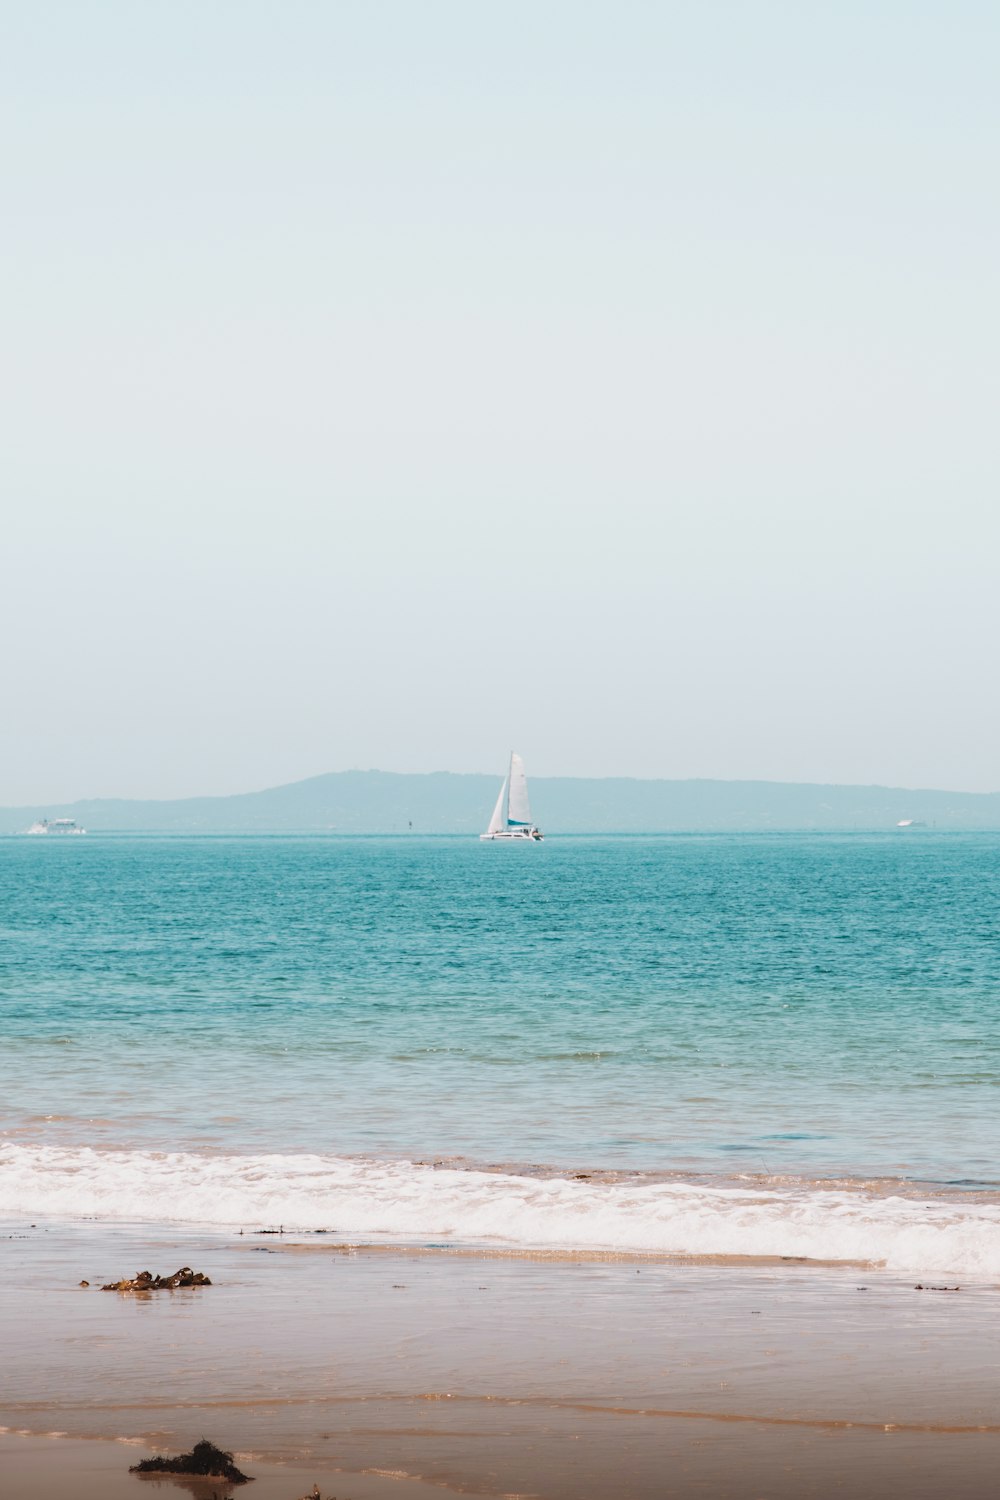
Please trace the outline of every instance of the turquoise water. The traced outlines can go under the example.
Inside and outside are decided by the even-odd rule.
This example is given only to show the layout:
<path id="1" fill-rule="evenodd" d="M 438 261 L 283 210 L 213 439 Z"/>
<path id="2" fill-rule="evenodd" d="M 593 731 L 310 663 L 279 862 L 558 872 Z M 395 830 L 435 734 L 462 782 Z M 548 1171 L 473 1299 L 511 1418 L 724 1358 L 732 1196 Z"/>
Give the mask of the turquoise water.
<path id="1" fill-rule="evenodd" d="M 459 839 L 2 839 L 0 847 L 0 1230 L 11 1239 L 2 1289 L 10 1375 L 4 1420 L 12 1429 L 137 1436 L 180 1450 L 208 1432 L 227 1447 L 334 1460 L 342 1469 L 420 1473 L 459 1490 L 619 1494 L 615 1464 L 656 1496 L 722 1433 L 789 1432 L 795 1442 L 748 1493 L 769 1493 L 797 1454 L 803 1493 L 823 1475 L 832 1422 L 869 1424 L 863 1441 L 894 1474 L 896 1439 L 870 1426 L 961 1427 L 974 1444 L 992 1419 L 990 1317 L 1000 1279 L 996 1027 L 1000 837 L 915 835 L 558 839 L 512 848 Z M 188 1263 L 212 1276 L 212 1292 L 114 1299 L 93 1290 L 114 1277 Z M 495 1256 L 331 1254 L 332 1248 L 401 1242 L 498 1250 Z M 696 1423 L 676 1436 L 676 1411 L 761 1420 Z M 915 1286 L 962 1286 L 963 1296 L 924 1296 Z M 649 1255 L 708 1259 L 707 1266 L 665 1264 Z M 743 1476 L 746 1440 L 741 1434 L 729 1457 Z M 284 1226 L 292 1243 L 256 1237 Z M 551 1450 L 553 1481 L 535 1470 Z"/>
<path id="2" fill-rule="evenodd" d="M 538 848 L 496 847 L 458 839 L 166 839 L 8 840 L 0 844 L 0 1001 L 4 1017 L 3 1130 L 95 1145 L 384 1153 L 583 1166 L 885 1175 L 992 1183 L 998 1172 L 1000 838 L 900 835 L 555 839 Z"/>

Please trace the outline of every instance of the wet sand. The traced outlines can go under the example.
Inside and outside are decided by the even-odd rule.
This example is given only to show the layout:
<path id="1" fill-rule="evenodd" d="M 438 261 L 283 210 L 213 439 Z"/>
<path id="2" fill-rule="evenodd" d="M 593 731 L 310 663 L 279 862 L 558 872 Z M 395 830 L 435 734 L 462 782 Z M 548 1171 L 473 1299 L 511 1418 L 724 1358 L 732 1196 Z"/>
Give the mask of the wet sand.
<path id="1" fill-rule="evenodd" d="M 179 1451 L 203 1436 L 237 1452 L 258 1483 L 234 1492 L 267 1500 L 295 1500 L 315 1483 L 341 1500 L 471 1493 L 589 1499 L 615 1495 L 741 1497 L 977 1497 L 991 1491 L 1000 1461 L 1000 1366 L 995 1337 L 1000 1291 L 978 1285 L 953 1293 L 915 1290 L 915 1281 L 873 1270 L 803 1264 L 685 1264 L 629 1258 L 476 1255 L 433 1246 L 350 1248 L 329 1237 L 240 1237 L 132 1226 L 39 1224 L 0 1230 L 0 1307 L 6 1343 L 0 1382 L 0 1425 L 35 1435 L 0 1437 L 3 1500 L 136 1497 L 152 1484 L 126 1472 L 149 1449 Z M 144 1269 L 166 1273 L 182 1263 L 210 1274 L 213 1287 L 144 1294 L 101 1293 L 99 1284 Z M 156 1493 L 188 1493 L 166 1479 Z"/>
<path id="2" fill-rule="evenodd" d="M 319 1484 L 324 1500 L 333 1495 L 339 1500 L 441 1500 L 441 1489 L 393 1476 L 373 1474 L 345 1474 L 320 1465 L 254 1465 L 253 1483 L 234 1487 L 222 1480 L 185 1478 L 178 1476 L 136 1476 L 128 1472 L 129 1466 L 150 1454 L 145 1448 L 125 1443 L 0 1433 L 0 1492 L 6 1500 L 142 1500 L 222 1500 L 243 1495 L 258 1500 L 294 1500 L 311 1495 L 313 1484 Z"/>

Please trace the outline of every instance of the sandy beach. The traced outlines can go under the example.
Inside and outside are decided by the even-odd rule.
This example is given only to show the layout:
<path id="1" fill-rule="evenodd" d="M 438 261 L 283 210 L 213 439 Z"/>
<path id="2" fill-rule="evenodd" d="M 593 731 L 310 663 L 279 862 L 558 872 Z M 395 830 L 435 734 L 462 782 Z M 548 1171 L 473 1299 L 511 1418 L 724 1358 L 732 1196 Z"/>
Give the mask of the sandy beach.
<path id="1" fill-rule="evenodd" d="M 128 1465 L 151 1451 L 181 1452 L 203 1436 L 236 1452 L 262 1500 L 294 1500 L 318 1482 L 324 1494 L 373 1499 L 451 1493 L 552 1497 L 673 1496 L 982 1496 L 1000 1463 L 1000 1417 L 994 1325 L 1000 1292 L 989 1286 L 917 1290 L 914 1279 L 851 1266 L 680 1263 L 648 1258 L 456 1253 L 444 1247 L 350 1246 L 327 1236 L 262 1236 L 39 1221 L 3 1229 L 0 1295 L 6 1350 L 0 1393 L 4 1495 L 29 1500 L 55 1494 L 116 1500 L 153 1483 L 128 1474 Z M 101 1283 L 147 1268 L 166 1272 L 183 1263 L 209 1274 L 212 1287 L 142 1295 L 101 1292 Z"/>

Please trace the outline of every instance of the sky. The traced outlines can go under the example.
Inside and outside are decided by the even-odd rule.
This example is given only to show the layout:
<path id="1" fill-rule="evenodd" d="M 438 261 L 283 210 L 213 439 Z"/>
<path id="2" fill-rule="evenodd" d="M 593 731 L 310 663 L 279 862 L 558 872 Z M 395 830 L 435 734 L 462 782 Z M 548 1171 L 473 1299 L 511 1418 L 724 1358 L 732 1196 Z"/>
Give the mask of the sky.
<path id="1" fill-rule="evenodd" d="M 469 0 L 0 0 L 0 508 L 0 802 L 239 792 L 344 768 L 502 772 L 512 746 L 535 775 L 756 778 L 1000 790 L 998 393 L 1000 202 L 996 189 L 1000 8 L 971 0 L 742 0 L 532 0 L 490 5 Z"/>

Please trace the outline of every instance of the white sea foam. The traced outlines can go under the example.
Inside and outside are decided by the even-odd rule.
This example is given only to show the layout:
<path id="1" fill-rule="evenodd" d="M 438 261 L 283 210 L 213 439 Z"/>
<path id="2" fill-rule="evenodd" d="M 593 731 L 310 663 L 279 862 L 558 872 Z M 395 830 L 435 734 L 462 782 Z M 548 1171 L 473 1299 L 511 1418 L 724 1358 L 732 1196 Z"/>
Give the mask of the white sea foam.
<path id="1" fill-rule="evenodd" d="M 801 1183 L 754 1187 L 643 1179 L 540 1177 L 389 1161 L 317 1155 L 220 1156 L 7 1144 L 0 1148 L 0 1217 L 49 1214 L 69 1219 L 95 1215 L 113 1220 L 332 1230 L 349 1237 L 574 1250 L 603 1250 L 701 1256 L 785 1256 L 878 1263 L 896 1271 L 1000 1280 L 1000 1202 L 941 1197 L 916 1200 L 896 1194 Z"/>

